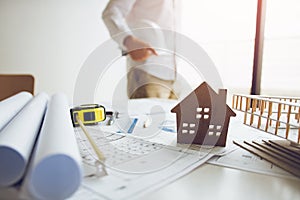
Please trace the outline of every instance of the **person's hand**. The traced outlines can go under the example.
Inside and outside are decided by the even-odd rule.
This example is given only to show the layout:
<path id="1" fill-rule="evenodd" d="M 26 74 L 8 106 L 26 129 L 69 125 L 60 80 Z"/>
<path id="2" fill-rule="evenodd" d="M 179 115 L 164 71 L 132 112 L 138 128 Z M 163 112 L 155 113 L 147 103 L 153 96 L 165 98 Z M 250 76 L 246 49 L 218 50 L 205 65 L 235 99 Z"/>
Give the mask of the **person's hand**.
<path id="1" fill-rule="evenodd" d="M 156 51 L 147 43 L 133 36 L 129 36 L 125 38 L 124 43 L 124 44 L 127 49 L 128 53 L 133 60 L 138 61 L 144 61 L 149 57 L 152 55 L 157 55 Z"/>

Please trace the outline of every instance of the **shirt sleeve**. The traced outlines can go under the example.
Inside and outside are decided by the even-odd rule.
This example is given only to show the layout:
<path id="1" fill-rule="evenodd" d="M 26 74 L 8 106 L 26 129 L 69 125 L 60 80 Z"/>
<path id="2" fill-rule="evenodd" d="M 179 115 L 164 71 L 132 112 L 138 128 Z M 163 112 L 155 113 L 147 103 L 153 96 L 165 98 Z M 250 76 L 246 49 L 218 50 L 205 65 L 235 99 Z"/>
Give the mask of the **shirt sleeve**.
<path id="1" fill-rule="evenodd" d="M 136 1 L 137 0 L 110 0 L 103 12 L 102 14 L 102 18 L 105 24 L 108 29 L 111 36 L 119 45 L 121 49 L 126 50 L 126 48 L 123 43 L 125 38 L 130 35 L 133 35 L 126 21 L 126 17 L 129 13 L 133 7 Z"/>

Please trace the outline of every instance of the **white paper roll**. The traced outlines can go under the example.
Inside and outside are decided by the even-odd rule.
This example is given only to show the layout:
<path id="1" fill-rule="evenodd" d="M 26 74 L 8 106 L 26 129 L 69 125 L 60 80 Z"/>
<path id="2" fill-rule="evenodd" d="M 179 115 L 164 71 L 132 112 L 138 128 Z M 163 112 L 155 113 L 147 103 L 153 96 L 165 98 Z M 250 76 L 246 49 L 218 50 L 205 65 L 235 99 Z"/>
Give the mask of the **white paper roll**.
<path id="1" fill-rule="evenodd" d="M 48 95 L 44 93 L 40 93 L 29 102 L 3 129 L 0 133 L 0 186 L 9 186 L 19 181 L 23 176 L 30 156 L 37 136 L 39 132 L 43 119 L 47 104 L 48 99 Z"/>
<path id="2" fill-rule="evenodd" d="M 28 92 L 21 92 L 4 100 L 0 101 L 0 132 L 4 127 L 20 110 L 31 100 L 32 96 L 32 94 Z"/>
<path id="3" fill-rule="evenodd" d="M 39 199 L 64 199 L 72 195 L 77 190 L 81 183 L 82 179 L 81 159 L 75 137 L 70 115 L 67 99 L 64 94 L 54 94 L 49 103 L 45 118 L 37 145 L 36 150 L 30 170 L 27 184 L 31 195 Z"/>

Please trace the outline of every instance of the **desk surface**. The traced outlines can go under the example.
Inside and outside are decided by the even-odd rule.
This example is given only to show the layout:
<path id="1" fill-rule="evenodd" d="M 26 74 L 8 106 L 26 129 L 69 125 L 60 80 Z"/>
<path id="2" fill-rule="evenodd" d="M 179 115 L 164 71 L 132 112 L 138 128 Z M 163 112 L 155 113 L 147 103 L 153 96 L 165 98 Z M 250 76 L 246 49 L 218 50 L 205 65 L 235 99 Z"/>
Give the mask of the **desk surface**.
<path id="1" fill-rule="evenodd" d="M 238 200 L 242 199 L 245 200 L 251 199 L 278 200 L 289 200 L 300 199 L 300 178 L 293 178 L 295 179 L 277 177 L 245 171 L 208 164 L 204 164 L 187 175 L 164 187 L 142 198 L 143 200 L 162 199 L 182 200 L 183 199 L 202 199 L 225 200 L 223 199 Z M 238 135 L 245 131 L 251 134 L 251 133 L 262 132 L 260 131 L 243 125 L 241 116 L 237 116 L 230 124 L 230 133 L 239 132 Z"/>
<path id="2" fill-rule="evenodd" d="M 300 179 L 294 179 L 282 178 L 260 174 L 239 170 L 207 164 L 204 164 L 185 176 L 164 187 L 141 198 L 144 200 L 151 200 L 156 199 L 163 200 L 167 199 L 176 200 L 183 200 L 205 199 L 222 200 L 226 199 L 235 200 L 251 200 L 255 199 L 272 200 L 293 200 L 300 199 Z M 15 199 L 16 195 L 15 190 L 4 192 L 0 190 L 0 199 L 2 198 Z"/>
<path id="3" fill-rule="evenodd" d="M 266 200 L 293 200 L 300 199 L 300 178 L 283 178 L 271 176 L 250 172 L 207 164 L 204 164 L 191 172 L 185 176 L 180 178 L 173 182 L 157 190 L 142 197 L 141 199 L 145 200 L 160 199 L 158 200 L 170 199 L 174 200 L 191 199 L 205 199 L 222 200 L 226 199 L 235 200 L 261 199 Z M 241 121 L 238 119 L 232 122 L 230 126 L 231 130 L 229 130 L 231 133 L 238 132 L 240 136 L 242 133 L 257 132 L 258 130 L 242 125 Z M 16 199 L 16 193 L 14 190 L 5 192 L 0 190 L 0 200 L 7 197 L 11 199 Z M 243 129 L 237 129 L 238 125 Z M 244 138 L 244 134 L 240 137 Z M 86 199 L 89 199 L 88 195 Z"/>
<path id="4" fill-rule="evenodd" d="M 144 200 L 157 199 L 170 199 L 174 200 L 185 199 L 205 199 L 222 200 L 226 199 L 235 200 L 261 199 L 268 200 L 293 200 L 300 199 L 300 179 L 289 179 L 270 176 L 249 172 L 206 164 L 201 166 L 189 174 L 161 189 L 143 198 Z"/>

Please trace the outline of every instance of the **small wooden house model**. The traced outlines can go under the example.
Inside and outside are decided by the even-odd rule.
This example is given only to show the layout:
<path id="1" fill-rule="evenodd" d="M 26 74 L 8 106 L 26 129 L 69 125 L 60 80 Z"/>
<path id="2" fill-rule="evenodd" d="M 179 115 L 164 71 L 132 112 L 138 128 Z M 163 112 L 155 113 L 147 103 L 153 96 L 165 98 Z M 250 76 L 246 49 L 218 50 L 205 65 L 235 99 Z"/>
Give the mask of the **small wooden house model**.
<path id="1" fill-rule="evenodd" d="M 220 89 L 218 94 L 205 82 L 204 82 L 198 87 L 171 110 L 171 112 L 176 113 L 177 129 L 177 143 L 190 144 L 208 145 L 217 146 L 225 146 L 226 144 L 227 135 L 230 118 L 232 116 L 237 116 L 232 110 L 226 103 L 227 89 Z"/>

